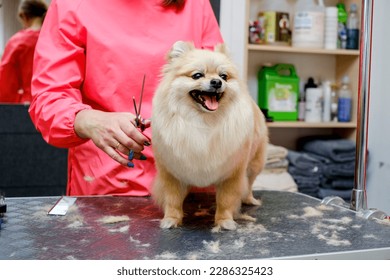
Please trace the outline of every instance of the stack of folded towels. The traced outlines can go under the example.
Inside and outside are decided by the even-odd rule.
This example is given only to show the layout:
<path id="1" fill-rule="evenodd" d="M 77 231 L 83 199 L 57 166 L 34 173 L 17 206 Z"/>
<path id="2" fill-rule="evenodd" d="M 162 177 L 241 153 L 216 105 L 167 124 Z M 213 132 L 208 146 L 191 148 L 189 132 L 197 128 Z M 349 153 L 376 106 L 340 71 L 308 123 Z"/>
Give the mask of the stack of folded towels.
<path id="1" fill-rule="evenodd" d="M 253 190 L 270 190 L 297 192 L 297 185 L 292 177 L 288 172 L 288 168 L 289 164 L 287 159 L 288 151 L 285 147 L 277 146 L 272 144 L 268 144 L 267 149 L 267 153 L 266 162 L 265 166 L 263 170 L 257 177 L 253 185 Z"/>
<path id="2" fill-rule="evenodd" d="M 356 146 L 353 141 L 346 139 L 312 139 L 301 141 L 299 152 L 289 150 L 287 157 L 289 164 L 288 171 L 293 177 L 298 186 L 298 191 L 315 197 L 322 198 L 329 196 L 338 196 L 349 202 L 351 197 L 354 181 L 355 156 Z"/>

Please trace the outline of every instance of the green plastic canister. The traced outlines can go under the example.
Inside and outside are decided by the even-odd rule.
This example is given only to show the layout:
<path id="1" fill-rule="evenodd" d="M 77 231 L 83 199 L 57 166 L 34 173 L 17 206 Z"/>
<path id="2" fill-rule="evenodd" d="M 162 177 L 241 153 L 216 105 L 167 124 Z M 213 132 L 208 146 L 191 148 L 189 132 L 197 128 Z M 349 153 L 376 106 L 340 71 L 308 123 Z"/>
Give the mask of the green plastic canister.
<path id="1" fill-rule="evenodd" d="M 296 73 L 294 65 L 288 64 L 277 64 L 272 66 L 263 66 L 258 73 L 258 97 L 259 107 L 262 109 L 268 110 L 268 116 L 272 117 L 274 121 L 296 121 L 298 118 L 298 110 L 297 110 L 299 91 L 299 78 Z"/>

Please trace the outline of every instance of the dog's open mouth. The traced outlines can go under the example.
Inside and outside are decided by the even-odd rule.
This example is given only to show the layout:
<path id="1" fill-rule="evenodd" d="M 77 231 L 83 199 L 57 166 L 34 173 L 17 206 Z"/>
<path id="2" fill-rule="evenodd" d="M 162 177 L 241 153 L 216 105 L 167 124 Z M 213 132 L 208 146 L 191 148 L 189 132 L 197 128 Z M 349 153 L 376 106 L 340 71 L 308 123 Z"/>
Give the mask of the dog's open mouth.
<path id="1" fill-rule="evenodd" d="M 194 91 L 190 91 L 190 94 L 193 99 L 200 104 L 206 109 L 210 111 L 214 111 L 218 109 L 219 103 L 219 101 L 223 95 L 223 92 L 209 92 L 197 90 L 192 90 Z"/>

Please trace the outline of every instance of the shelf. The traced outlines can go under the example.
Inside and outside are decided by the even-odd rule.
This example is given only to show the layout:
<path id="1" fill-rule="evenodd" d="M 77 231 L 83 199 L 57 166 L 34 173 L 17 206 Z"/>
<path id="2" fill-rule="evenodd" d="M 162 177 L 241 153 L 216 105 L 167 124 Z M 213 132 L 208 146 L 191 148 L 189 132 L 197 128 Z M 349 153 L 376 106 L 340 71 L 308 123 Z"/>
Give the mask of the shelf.
<path id="1" fill-rule="evenodd" d="M 248 50 L 254 51 L 258 51 L 281 52 L 292 53 L 313 54 L 336 55 L 338 55 L 359 56 L 360 54 L 359 50 L 352 50 L 340 49 L 332 50 L 324 49 L 302 48 L 296 48 L 288 46 L 268 45 L 267 45 L 248 44 Z"/>
<path id="2" fill-rule="evenodd" d="M 347 123 L 339 122 L 319 122 L 313 123 L 309 122 L 289 121 L 277 121 L 273 122 L 267 122 L 267 126 L 270 128 L 356 128 L 357 124 L 354 122 L 345 122 Z"/>

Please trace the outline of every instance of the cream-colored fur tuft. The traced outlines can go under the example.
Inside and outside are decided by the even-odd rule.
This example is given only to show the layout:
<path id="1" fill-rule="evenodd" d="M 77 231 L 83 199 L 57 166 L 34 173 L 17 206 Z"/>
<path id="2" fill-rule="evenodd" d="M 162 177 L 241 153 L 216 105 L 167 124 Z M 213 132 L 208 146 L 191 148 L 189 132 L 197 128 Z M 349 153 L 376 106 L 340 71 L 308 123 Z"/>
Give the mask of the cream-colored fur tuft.
<path id="1" fill-rule="evenodd" d="M 212 185 L 216 186 L 216 198 L 215 229 L 225 229 L 232 230 L 236 228 L 234 218 L 240 216 L 240 207 L 242 202 L 254 205 L 261 203 L 252 196 L 252 183 L 263 167 L 265 160 L 265 150 L 268 140 L 268 134 L 263 115 L 249 94 L 245 85 L 239 78 L 236 68 L 229 57 L 227 49 L 223 44 L 216 47 L 214 51 L 196 49 L 192 43 L 184 42 L 176 42 L 167 56 L 168 61 L 163 70 L 163 77 L 153 100 L 152 135 L 157 173 L 153 188 L 153 197 L 164 210 L 164 217 L 160 224 L 162 228 L 176 227 L 182 223 L 183 213 L 183 202 L 191 186 L 204 187 Z"/>

